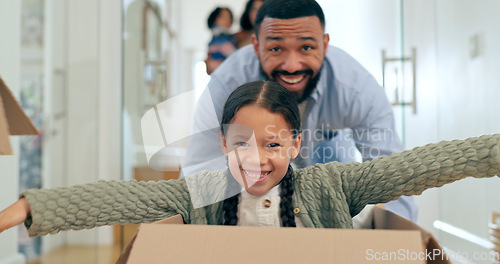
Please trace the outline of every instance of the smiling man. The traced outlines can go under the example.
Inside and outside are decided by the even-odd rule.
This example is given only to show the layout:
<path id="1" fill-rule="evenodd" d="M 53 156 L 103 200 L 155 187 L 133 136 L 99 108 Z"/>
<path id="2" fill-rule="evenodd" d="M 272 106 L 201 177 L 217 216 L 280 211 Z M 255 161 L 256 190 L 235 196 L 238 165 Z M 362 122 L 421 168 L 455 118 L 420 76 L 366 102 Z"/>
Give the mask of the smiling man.
<path id="1" fill-rule="evenodd" d="M 268 78 L 276 81 L 295 94 L 299 102 L 305 101 L 309 96 L 316 86 L 320 76 L 320 72 L 328 47 L 329 35 L 323 33 L 323 24 L 318 17 L 314 16 L 286 19 L 279 19 L 268 17 L 258 17 L 260 20 L 256 30 L 258 34 L 254 36 L 253 41 L 254 50 L 260 62 L 262 74 Z"/>
<path id="2" fill-rule="evenodd" d="M 266 0 L 259 10 L 255 22 L 255 35 L 252 40 L 252 44 L 239 50 L 228 58 L 211 76 L 210 82 L 201 97 L 196 108 L 193 129 L 196 134 L 191 137 L 186 158 L 183 167 L 183 175 L 189 175 L 200 170 L 221 169 L 227 166 L 220 146 L 218 124 L 222 114 L 222 108 L 229 94 L 240 85 L 251 81 L 271 79 L 276 81 L 293 93 L 298 100 L 302 124 L 302 143 L 299 155 L 292 161 L 297 168 L 335 160 L 343 162 L 356 161 L 356 155 L 361 154 L 363 161 L 402 150 L 398 137 L 394 132 L 394 119 L 392 109 L 383 90 L 371 74 L 349 55 L 338 48 L 329 45 L 329 35 L 324 33 L 325 21 L 322 9 L 314 0 Z M 385 205 L 388 209 L 411 220 L 416 220 L 417 209 L 411 197 L 403 197 L 396 201 Z"/>

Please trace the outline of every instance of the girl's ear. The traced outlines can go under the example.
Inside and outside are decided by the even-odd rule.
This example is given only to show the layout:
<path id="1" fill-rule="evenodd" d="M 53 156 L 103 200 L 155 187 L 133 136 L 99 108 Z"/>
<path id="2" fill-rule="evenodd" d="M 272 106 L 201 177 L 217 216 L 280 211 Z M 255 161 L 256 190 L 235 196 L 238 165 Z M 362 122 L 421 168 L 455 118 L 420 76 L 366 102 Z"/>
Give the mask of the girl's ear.
<path id="1" fill-rule="evenodd" d="M 300 151 L 301 142 L 302 134 L 299 134 L 295 140 L 292 147 L 291 154 L 291 158 L 296 158 L 298 155 Z"/>
<path id="2" fill-rule="evenodd" d="M 224 136 L 221 132 L 220 135 L 220 137 L 221 147 L 223 151 L 226 156 L 228 155 L 227 144 Z"/>

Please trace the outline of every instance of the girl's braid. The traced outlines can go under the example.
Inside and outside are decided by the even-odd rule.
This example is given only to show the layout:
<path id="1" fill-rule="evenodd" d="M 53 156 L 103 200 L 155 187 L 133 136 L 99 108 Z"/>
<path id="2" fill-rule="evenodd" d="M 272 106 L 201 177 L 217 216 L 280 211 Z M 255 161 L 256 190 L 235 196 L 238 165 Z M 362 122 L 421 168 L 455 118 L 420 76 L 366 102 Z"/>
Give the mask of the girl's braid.
<path id="1" fill-rule="evenodd" d="M 224 225 L 237 225 L 238 219 L 237 215 L 239 198 L 240 194 L 231 197 L 225 200 L 224 201 L 223 205 L 224 217 Z"/>
<path id="2" fill-rule="evenodd" d="M 288 170 L 286 174 L 283 178 L 281 182 L 281 191 L 280 195 L 281 199 L 280 206 L 280 214 L 282 222 L 282 227 L 296 227 L 295 218 L 293 211 L 293 205 L 292 198 L 294 190 L 293 181 L 292 177 L 293 171 L 292 167 L 289 164 Z"/>

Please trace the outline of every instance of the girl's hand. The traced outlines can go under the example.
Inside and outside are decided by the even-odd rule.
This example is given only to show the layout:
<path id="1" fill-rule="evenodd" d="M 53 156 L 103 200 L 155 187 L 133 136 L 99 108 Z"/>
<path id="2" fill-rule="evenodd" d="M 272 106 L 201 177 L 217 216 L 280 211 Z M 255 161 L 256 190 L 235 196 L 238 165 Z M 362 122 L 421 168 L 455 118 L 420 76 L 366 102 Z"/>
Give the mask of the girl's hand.
<path id="1" fill-rule="evenodd" d="M 10 228 L 20 224 L 24 222 L 30 213 L 30 207 L 25 198 L 22 198 L 4 210 L 0 212 L 0 233 Z"/>

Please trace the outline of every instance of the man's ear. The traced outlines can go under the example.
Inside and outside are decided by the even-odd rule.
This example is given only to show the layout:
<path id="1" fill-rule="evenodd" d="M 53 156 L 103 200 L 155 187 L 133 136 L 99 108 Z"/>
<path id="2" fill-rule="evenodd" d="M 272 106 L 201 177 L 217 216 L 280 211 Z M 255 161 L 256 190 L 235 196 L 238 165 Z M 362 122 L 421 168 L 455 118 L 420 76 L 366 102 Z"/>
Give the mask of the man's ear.
<path id="1" fill-rule="evenodd" d="M 252 40 L 251 40 L 253 45 L 255 54 L 256 54 L 257 58 L 259 58 L 259 42 L 256 35 L 254 33 L 252 36 Z"/>
<path id="2" fill-rule="evenodd" d="M 327 32 L 324 36 L 324 40 L 323 38 L 324 44 L 324 52 L 325 54 L 323 55 L 327 55 L 326 54 L 328 48 L 328 45 L 330 38 L 328 33 Z"/>
<path id="3" fill-rule="evenodd" d="M 220 135 L 221 148 L 226 156 L 228 155 L 227 144 L 224 136 L 221 132 Z"/>
<path id="4" fill-rule="evenodd" d="M 301 142 L 302 136 L 302 134 L 299 134 L 295 140 L 292 147 L 290 155 L 291 153 L 291 158 L 296 158 L 298 155 L 300 151 Z"/>

